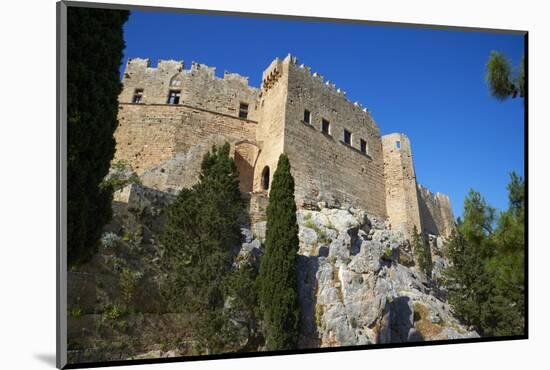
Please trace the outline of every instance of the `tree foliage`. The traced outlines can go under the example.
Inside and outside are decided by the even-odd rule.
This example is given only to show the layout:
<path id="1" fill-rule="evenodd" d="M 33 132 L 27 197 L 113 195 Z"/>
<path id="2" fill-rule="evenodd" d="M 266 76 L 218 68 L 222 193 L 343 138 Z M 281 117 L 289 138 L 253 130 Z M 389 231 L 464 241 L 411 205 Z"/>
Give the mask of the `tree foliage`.
<path id="1" fill-rule="evenodd" d="M 111 218 L 112 190 L 110 186 L 101 186 L 102 180 L 107 174 L 114 153 L 115 145 L 113 134 L 117 124 L 118 96 L 121 90 L 119 71 L 124 46 L 123 33 L 123 26 L 129 15 L 129 11 L 68 7 L 67 14 L 67 101 L 68 107 L 67 118 L 68 133 L 67 157 L 68 161 L 67 174 L 68 265 L 73 266 L 87 261 L 95 253 L 103 227 Z"/>
<path id="2" fill-rule="evenodd" d="M 297 294 L 297 282 L 296 261 L 299 243 L 294 194 L 294 180 L 290 171 L 290 164 L 287 156 L 283 153 L 279 159 L 277 167 L 272 181 L 267 212 L 267 224 L 265 244 L 265 251 L 261 262 L 259 280 L 259 299 L 264 321 L 264 331 L 266 339 L 266 346 L 268 350 L 296 349 L 298 336 L 299 308 Z"/>
<path id="3" fill-rule="evenodd" d="M 525 74 L 524 59 L 522 59 L 516 72 L 513 71 L 509 59 L 503 54 L 496 51 L 492 51 L 489 57 L 486 67 L 486 80 L 488 84 L 491 95 L 500 100 L 504 100 L 510 97 L 515 98 L 519 95 L 522 99 L 525 95 Z"/>
<path id="4" fill-rule="evenodd" d="M 429 279 L 431 278 L 433 265 L 430 247 L 426 236 L 418 232 L 416 225 L 414 225 L 412 239 L 413 249 L 416 261 L 420 270 L 424 272 Z"/>
<path id="5" fill-rule="evenodd" d="M 166 249 L 165 261 L 169 272 L 165 291 L 174 310 L 190 314 L 193 319 L 192 329 L 198 344 L 198 350 L 202 353 L 219 353 L 228 350 L 237 341 L 238 329 L 226 304 L 231 297 L 234 307 L 250 307 L 254 305 L 254 293 L 252 289 L 254 273 L 249 271 L 237 272 L 232 268 L 236 250 L 240 244 L 240 228 L 238 220 L 242 209 L 236 165 L 229 155 L 230 145 L 226 143 L 222 148 L 215 147 L 203 157 L 199 182 L 190 189 L 182 189 L 173 204 L 169 206 L 167 213 L 167 221 L 162 238 L 162 243 Z"/>
<path id="6" fill-rule="evenodd" d="M 464 204 L 464 221 L 459 220 L 448 246 L 448 256 L 452 265 L 446 273 L 450 301 L 460 318 L 466 323 L 474 326 L 483 336 L 521 335 L 524 330 L 524 252 L 525 244 L 524 223 L 525 191 L 523 179 L 512 172 L 509 186 L 509 208 L 495 219 L 495 210 L 487 205 L 485 201 L 478 192 L 471 190 Z"/>

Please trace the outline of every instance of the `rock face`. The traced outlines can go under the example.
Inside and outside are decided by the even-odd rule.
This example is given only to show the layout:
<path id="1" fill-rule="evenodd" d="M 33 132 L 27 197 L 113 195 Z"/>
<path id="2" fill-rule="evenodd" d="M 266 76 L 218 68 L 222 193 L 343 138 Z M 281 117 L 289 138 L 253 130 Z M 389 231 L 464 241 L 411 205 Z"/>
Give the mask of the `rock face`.
<path id="1" fill-rule="evenodd" d="M 384 343 L 399 343 L 417 341 L 479 337 L 477 333 L 468 330 L 454 318 L 450 306 L 445 302 L 441 292 L 428 282 L 425 276 L 414 267 L 408 244 L 402 232 L 389 230 L 383 222 L 371 218 L 361 210 L 320 208 L 320 211 L 298 210 L 300 249 L 298 258 L 299 284 L 299 298 L 302 309 L 300 347 L 326 347 Z M 436 270 L 445 267 L 446 260 L 438 253 L 435 260 Z M 433 237 L 432 244 L 437 245 L 437 238 Z"/>
<path id="2" fill-rule="evenodd" d="M 442 238 L 433 235 L 429 238 L 434 266 L 432 283 L 416 269 L 410 248 L 402 232 L 389 229 L 388 223 L 359 209 L 328 208 L 321 203 L 317 210 L 298 210 L 297 217 L 299 226 L 298 291 L 301 313 L 300 348 L 312 348 L 477 337 L 477 333 L 468 330 L 455 319 L 442 291 L 435 285 L 448 263 L 444 256 L 444 244 Z M 193 354 L 193 337 L 189 330 L 191 317 L 170 311 L 160 289 L 165 271 L 162 264 L 163 250 L 158 240 L 163 228 L 166 205 L 173 201 L 174 195 L 137 184 L 130 184 L 115 194 L 113 205 L 113 220 L 105 229 L 101 248 L 91 261 L 77 270 L 68 272 L 68 315 L 69 357 L 72 362 L 165 357 Z M 237 269 L 243 261 L 250 261 L 258 268 L 267 225 L 265 221 L 241 228 L 242 242 L 234 262 Z M 243 335 L 236 341 L 234 350 L 262 350 L 262 344 Z M 246 328 L 247 319 L 239 316 L 236 320 Z"/>
<path id="3" fill-rule="evenodd" d="M 180 152 L 167 160 L 159 164 L 148 169 L 141 174 L 140 179 L 145 186 L 166 192 L 175 194 L 184 187 L 191 187 L 199 180 L 200 168 L 203 156 L 211 149 L 213 145 L 221 146 L 225 143 L 225 138 L 219 135 L 211 135 L 202 142 L 192 146 L 187 152 Z"/>

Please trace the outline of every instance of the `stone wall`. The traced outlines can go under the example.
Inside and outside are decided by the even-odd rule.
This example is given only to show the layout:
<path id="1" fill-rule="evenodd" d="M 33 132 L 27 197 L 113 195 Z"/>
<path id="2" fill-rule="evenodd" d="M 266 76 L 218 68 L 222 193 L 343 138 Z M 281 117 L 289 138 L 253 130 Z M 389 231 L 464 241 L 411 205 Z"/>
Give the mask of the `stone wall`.
<path id="1" fill-rule="evenodd" d="M 379 216 L 386 216 L 383 170 L 383 158 L 380 131 L 369 113 L 358 104 L 351 103 L 342 91 L 316 73 L 312 74 L 309 68 L 303 65 L 298 65 L 294 57 L 287 57 L 284 61 L 284 72 L 288 73 L 288 93 L 285 120 L 285 128 L 284 151 L 289 155 L 296 184 L 296 198 L 298 206 L 325 201 L 334 205 L 361 207 L 371 214 Z M 352 133 L 350 146 L 344 142 L 344 129 Z M 329 122 L 329 130 L 326 134 L 322 130 L 322 119 Z M 310 123 L 304 121 L 304 110 L 310 111 Z M 366 154 L 361 151 L 361 139 L 367 142 Z"/>
<path id="2" fill-rule="evenodd" d="M 454 226 L 454 216 L 449 198 L 447 195 L 440 193 L 432 193 L 426 188 L 419 184 L 418 185 L 418 196 L 420 213 L 423 231 L 428 234 L 439 235 L 447 237 L 450 236 Z"/>
<path id="3" fill-rule="evenodd" d="M 179 105 L 186 105 L 233 116 L 239 117 L 239 103 L 248 103 L 249 119 L 254 120 L 257 112 L 256 102 L 259 94 L 259 89 L 249 86 L 247 78 L 234 73 L 225 72 L 223 78 L 216 77 L 214 68 L 193 61 L 190 70 L 184 70 L 184 61 L 160 60 L 155 68 L 151 68 L 149 59 L 134 58 L 128 60 L 122 81 L 123 89 L 119 97 L 120 103 L 132 103 L 136 89 L 141 89 L 143 93 L 141 103 L 146 104 L 167 104 L 170 90 L 180 91 Z"/>
<path id="4" fill-rule="evenodd" d="M 203 152 L 210 149 L 210 143 L 219 143 L 225 140 L 233 144 L 243 141 L 248 141 L 254 143 L 257 123 L 253 121 L 238 118 L 181 105 L 149 104 L 130 104 L 120 103 L 119 108 L 119 124 L 114 135 L 117 143 L 114 161 L 123 160 L 128 161 L 139 175 L 156 167 L 161 166 L 159 170 L 162 173 L 162 165 L 175 157 L 178 153 L 187 153 L 194 145 L 203 144 L 204 148 Z M 200 154 L 197 158 L 198 166 L 202 157 Z"/>
<path id="5" fill-rule="evenodd" d="M 269 200 L 267 191 L 259 191 L 261 192 L 243 193 L 242 196 L 243 201 L 246 211 L 247 209 L 247 219 L 242 223 L 250 226 L 256 224 L 260 222 L 266 221 L 266 213 Z"/>
<path id="6" fill-rule="evenodd" d="M 410 142 L 406 135 L 398 133 L 382 136 L 382 141 L 384 156 L 384 172 L 386 191 L 385 198 L 388 214 L 392 229 L 402 231 L 409 237 L 412 233 L 414 225 L 420 233 L 422 229 L 420 220 L 419 203 L 417 194 L 416 177 L 414 167 Z"/>

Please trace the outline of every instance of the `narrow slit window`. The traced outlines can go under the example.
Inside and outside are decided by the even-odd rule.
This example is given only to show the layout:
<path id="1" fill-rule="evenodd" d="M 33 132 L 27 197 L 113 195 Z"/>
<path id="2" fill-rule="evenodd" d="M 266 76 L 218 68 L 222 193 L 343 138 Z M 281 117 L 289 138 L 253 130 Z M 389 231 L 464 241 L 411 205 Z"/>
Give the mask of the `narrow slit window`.
<path id="1" fill-rule="evenodd" d="M 310 124 L 311 115 L 310 111 L 306 110 L 304 110 L 304 114 L 303 121 L 306 123 Z"/>
<path id="2" fill-rule="evenodd" d="M 135 89 L 135 91 L 132 99 L 132 103 L 138 104 L 142 102 L 143 93 L 143 89 Z"/>
<path id="3" fill-rule="evenodd" d="M 249 105 L 246 103 L 240 103 L 239 108 L 239 118 L 243 119 L 247 119 L 248 115 L 248 109 Z"/>
<path id="4" fill-rule="evenodd" d="M 395 144 L 397 149 L 400 150 L 401 148 L 401 143 L 400 141 L 396 141 Z"/>
<path id="5" fill-rule="evenodd" d="M 330 122 L 328 120 L 324 119 L 322 119 L 322 133 L 327 134 L 325 135 L 330 135 Z"/>
<path id="6" fill-rule="evenodd" d="M 269 189 L 270 175 L 270 170 L 268 166 L 265 166 L 262 172 L 262 178 L 261 183 L 263 190 L 267 190 Z"/>
<path id="7" fill-rule="evenodd" d="M 181 91 L 179 90 L 170 90 L 167 103 L 170 104 L 179 104 L 180 99 L 180 95 Z"/>
<path id="8" fill-rule="evenodd" d="M 348 145 L 351 145 L 352 140 L 352 136 L 351 132 L 345 129 L 344 130 L 344 143 Z"/>
<path id="9" fill-rule="evenodd" d="M 361 139 L 360 142 L 360 149 L 362 153 L 367 154 L 368 154 L 368 150 L 367 143 L 364 139 Z"/>

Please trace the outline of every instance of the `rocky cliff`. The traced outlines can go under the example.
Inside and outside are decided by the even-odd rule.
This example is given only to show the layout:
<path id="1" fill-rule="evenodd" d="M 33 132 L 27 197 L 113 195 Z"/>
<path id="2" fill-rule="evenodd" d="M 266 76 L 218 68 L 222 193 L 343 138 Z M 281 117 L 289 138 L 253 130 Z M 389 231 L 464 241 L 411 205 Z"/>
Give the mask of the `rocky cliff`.
<path id="1" fill-rule="evenodd" d="M 357 209 L 326 208 L 322 203 L 317 210 L 299 210 L 297 216 L 299 225 L 298 286 L 301 315 L 300 348 L 328 347 L 478 337 L 476 333 L 461 325 L 453 316 L 452 309 L 445 301 L 445 293 L 414 266 L 414 260 L 408 242 L 400 231 L 389 230 L 386 222 Z M 162 269 L 162 248 L 157 241 L 162 228 L 164 207 L 174 199 L 173 195 L 132 183 L 117 193 L 114 204 L 114 219 L 107 227 L 102 242 L 103 246 L 91 262 L 77 271 L 69 271 L 69 355 L 73 361 L 104 360 L 182 355 L 191 354 L 193 339 L 187 331 L 189 317 L 167 311 L 161 292 Z M 259 222 L 242 228 L 243 239 L 238 260 L 251 259 L 256 263 L 261 259 L 266 222 Z M 435 281 L 447 264 L 443 251 L 443 239 L 431 235 Z"/>
<path id="2" fill-rule="evenodd" d="M 479 337 L 476 333 L 463 326 L 453 317 L 452 309 L 445 301 L 445 294 L 416 269 L 408 242 L 400 231 L 388 230 L 385 221 L 370 216 L 358 209 L 338 209 L 322 208 L 318 211 L 298 210 L 298 221 L 300 228 L 300 247 L 298 259 L 299 283 L 299 297 L 302 310 L 300 347 L 304 348 L 346 346 L 380 343 L 398 343 L 419 341 Z M 434 256 L 438 269 L 445 263 L 438 249 Z M 261 223 L 254 226 L 260 239 L 265 225 Z M 432 236 L 432 246 L 437 247 L 437 237 Z M 436 276 L 440 276 L 440 270 L 436 270 Z M 440 237 L 439 246 L 443 245 Z"/>

